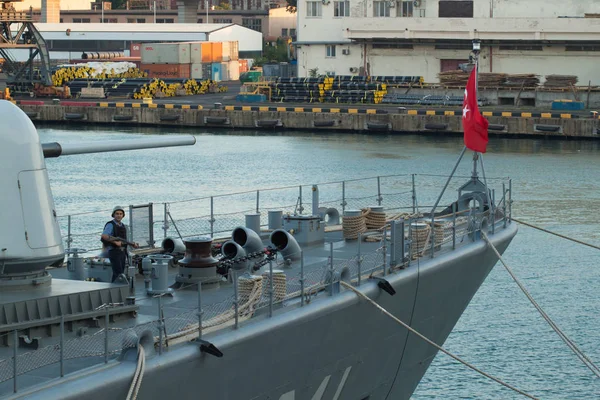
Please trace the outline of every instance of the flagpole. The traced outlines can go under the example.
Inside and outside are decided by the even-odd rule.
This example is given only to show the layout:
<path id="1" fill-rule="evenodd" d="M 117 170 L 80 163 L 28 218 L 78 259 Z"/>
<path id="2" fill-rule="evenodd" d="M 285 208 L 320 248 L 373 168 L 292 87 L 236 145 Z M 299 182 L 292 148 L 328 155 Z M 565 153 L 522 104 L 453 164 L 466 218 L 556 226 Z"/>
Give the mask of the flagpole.
<path id="1" fill-rule="evenodd" d="M 478 105 L 478 65 L 479 53 L 481 48 L 479 39 L 475 39 L 472 41 L 474 58 L 475 80 L 475 101 Z M 477 165 L 478 153 L 474 151 L 473 158 L 473 164 L 472 179 L 474 182 L 477 178 Z"/>

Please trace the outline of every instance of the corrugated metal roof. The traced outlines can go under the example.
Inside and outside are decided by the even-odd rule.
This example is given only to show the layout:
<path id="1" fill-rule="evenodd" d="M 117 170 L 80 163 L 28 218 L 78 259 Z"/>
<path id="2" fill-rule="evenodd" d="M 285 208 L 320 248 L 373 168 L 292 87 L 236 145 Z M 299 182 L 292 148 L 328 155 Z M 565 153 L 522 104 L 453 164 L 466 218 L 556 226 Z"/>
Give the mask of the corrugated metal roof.
<path id="1" fill-rule="evenodd" d="M 36 23 L 35 26 L 41 32 L 64 32 L 69 29 L 73 32 L 118 32 L 123 34 L 128 32 L 137 33 L 145 32 L 168 33 L 180 33 L 184 32 L 205 33 L 209 33 L 217 31 L 236 24 L 219 24 L 215 23 L 201 24 L 144 24 L 122 23 Z"/>

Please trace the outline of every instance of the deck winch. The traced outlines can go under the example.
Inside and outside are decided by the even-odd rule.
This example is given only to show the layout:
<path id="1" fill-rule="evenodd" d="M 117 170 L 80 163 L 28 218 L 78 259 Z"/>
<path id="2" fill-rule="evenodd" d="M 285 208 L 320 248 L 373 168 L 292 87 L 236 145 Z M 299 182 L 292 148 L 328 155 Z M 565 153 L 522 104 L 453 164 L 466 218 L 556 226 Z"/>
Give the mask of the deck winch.
<path id="1" fill-rule="evenodd" d="M 213 240 L 209 237 L 198 237 L 200 238 L 189 239 L 184 241 L 186 248 L 184 258 L 179 261 L 179 272 L 176 277 L 176 283 L 171 287 L 180 288 L 187 283 L 191 285 L 200 283 L 204 285 L 211 284 L 219 284 L 221 277 L 217 273 L 218 260 L 212 256 L 212 250 L 211 248 Z"/>

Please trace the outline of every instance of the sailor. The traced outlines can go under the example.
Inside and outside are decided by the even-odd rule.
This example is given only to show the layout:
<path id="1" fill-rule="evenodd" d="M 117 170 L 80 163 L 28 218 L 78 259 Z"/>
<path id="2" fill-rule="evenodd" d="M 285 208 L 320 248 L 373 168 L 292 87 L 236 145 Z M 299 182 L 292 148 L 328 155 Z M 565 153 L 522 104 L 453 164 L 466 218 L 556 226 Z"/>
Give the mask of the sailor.
<path id="1" fill-rule="evenodd" d="M 140 246 L 136 243 L 128 243 L 126 240 L 127 236 L 127 232 L 125 224 L 121 223 L 126 214 L 122 206 L 114 206 L 111 216 L 114 218 L 105 224 L 101 239 L 104 248 L 108 253 L 108 257 L 111 263 L 113 273 L 111 282 L 115 282 L 116 279 L 124 273 L 127 254 L 127 245 L 130 244 L 136 249 Z"/>

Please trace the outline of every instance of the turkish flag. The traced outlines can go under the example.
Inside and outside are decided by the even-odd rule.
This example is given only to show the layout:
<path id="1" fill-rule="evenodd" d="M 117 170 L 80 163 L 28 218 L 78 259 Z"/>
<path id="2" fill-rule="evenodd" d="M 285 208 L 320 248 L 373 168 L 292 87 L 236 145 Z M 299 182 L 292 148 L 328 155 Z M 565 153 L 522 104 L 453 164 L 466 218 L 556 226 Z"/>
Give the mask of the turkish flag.
<path id="1" fill-rule="evenodd" d="M 470 74 L 465 91 L 463 105 L 463 115 L 462 119 L 464 134 L 464 142 L 466 147 L 476 152 L 485 153 L 488 140 L 488 130 L 489 122 L 479 112 L 477 101 L 476 74 L 476 66 Z"/>

